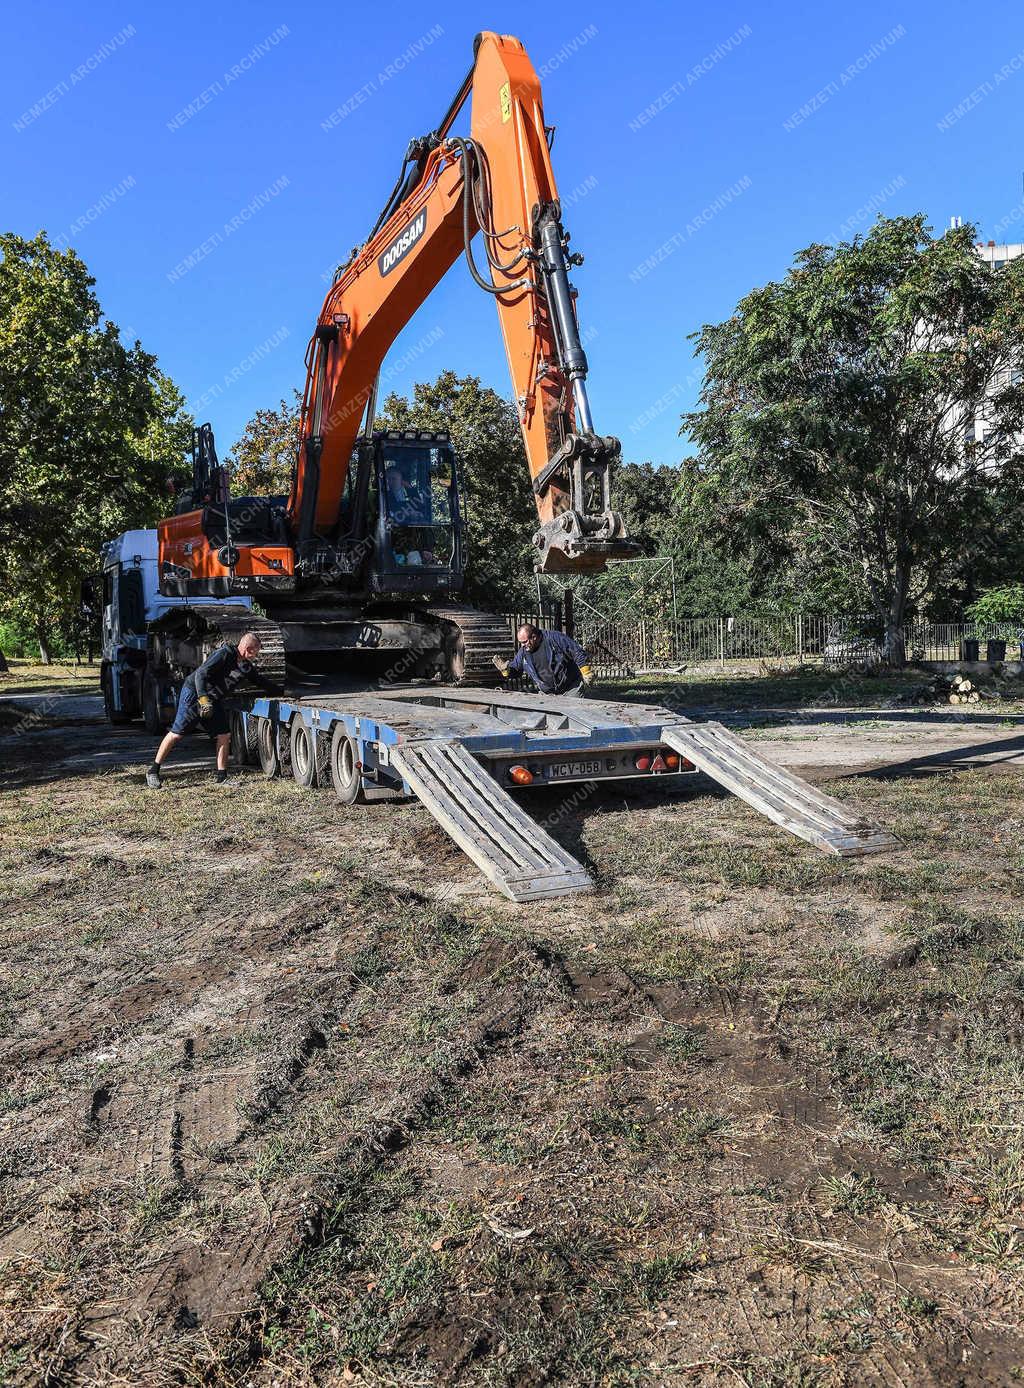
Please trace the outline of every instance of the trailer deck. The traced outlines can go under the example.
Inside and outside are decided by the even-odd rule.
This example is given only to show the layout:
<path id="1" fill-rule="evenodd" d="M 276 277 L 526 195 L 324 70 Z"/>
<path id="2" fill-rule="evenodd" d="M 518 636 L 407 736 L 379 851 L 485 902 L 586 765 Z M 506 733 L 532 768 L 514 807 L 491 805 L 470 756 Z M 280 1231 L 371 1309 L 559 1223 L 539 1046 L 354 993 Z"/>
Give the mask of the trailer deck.
<path id="1" fill-rule="evenodd" d="M 310 695 L 255 699 L 238 715 L 236 750 L 243 760 L 258 760 L 268 776 L 291 771 L 303 785 L 331 784 L 344 802 L 416 796 L 500 892 L 519 902 L 593 889 L 591 874 L 524 811 L 511 792 L 527 786 L 560 787 L 620 779 L 676 781 L 702 772 L 792 833 L 828 852 L 850 857 L 901 846 L 890 833 L 763 758 L 718 723 L 696 723 L 673 709 L 650 705 L 421 684 L 370 690 L 320 688 Z"/>

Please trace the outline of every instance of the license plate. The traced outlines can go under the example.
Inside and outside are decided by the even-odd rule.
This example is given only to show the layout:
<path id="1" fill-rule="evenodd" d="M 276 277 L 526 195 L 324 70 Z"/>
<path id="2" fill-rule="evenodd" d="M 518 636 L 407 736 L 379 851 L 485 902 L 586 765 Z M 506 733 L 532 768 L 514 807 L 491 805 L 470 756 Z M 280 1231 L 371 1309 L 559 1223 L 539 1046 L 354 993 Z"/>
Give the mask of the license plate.
<path id="1" fill-rule="evenodd" d="M 546 777 L 551 780 L 555 780 L 579 777 L 599 776 L 604 769 L 602 760 L 584 761 L 553 763 L 549 764 L 546 769 Z"/>

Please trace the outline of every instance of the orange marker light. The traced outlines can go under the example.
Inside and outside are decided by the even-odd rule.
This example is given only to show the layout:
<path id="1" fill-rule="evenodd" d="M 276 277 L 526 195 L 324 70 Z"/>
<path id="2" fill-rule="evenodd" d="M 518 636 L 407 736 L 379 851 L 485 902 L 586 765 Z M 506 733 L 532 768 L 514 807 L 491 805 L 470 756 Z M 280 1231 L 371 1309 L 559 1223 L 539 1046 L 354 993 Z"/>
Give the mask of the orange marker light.
<path id="1" fill-rule="evenodd" d="M 510 768 L 508 773 L 511 780 L 518 785 L 530 785 L 534 779 L 532 773 L 525 767 L 521 765 L 515 765 Z"/>
<path id="2" fill-rule="evenodd" d="M 669 770 L 675 770 L 678 768 L 680 759 L 677 754 L 670 752 L 665 754 L 664 759 L 666 765 Z"/>

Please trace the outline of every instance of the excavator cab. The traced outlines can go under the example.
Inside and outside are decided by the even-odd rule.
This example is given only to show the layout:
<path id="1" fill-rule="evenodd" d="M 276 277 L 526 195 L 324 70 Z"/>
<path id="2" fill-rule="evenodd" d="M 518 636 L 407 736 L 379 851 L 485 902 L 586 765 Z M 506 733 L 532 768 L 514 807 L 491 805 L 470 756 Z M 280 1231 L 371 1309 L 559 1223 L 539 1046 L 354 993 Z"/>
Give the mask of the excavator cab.
<path id="1" fill-rule="evenodd" d="M 377 498 L 375 551 L 371 586 L 378 592 L 441 595 L 457 592 L 462 588 L 465 560 L 464 526 L 457 461 L 447 434 L 415 430 L 375 432 L 374 437 L 374 488 Z"/>

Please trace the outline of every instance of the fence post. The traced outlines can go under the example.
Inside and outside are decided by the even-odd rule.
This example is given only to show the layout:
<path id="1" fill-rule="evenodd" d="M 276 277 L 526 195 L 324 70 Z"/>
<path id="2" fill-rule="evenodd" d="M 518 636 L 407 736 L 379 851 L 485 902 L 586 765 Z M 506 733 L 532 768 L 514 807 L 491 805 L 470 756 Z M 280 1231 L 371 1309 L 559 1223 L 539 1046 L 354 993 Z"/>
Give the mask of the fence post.
<path id="1" fill-rule="evenodd" d="M 803 665 L 803 613 L 797 614 L 797 644 L 798 664 Z"/>
<path id="2" fill-rule="evenodd" d="M 726 667 L 725 654 L 725 623 L 723 618 L 718 618 L 718 632 L 719 658 L 722 670 L 724 671 Z"/>
<path id="3" fill-rule="evenodd" d="M 573 595 L 572 591 L 567 589 L 564 594 L 563 600 L 564 610 L 564 631 L 566 635 L 575 640 L 575 623 L 574 618 Z"/>

